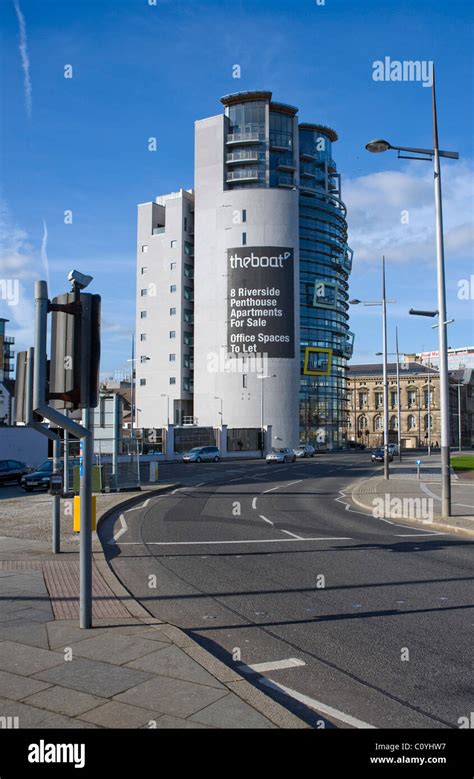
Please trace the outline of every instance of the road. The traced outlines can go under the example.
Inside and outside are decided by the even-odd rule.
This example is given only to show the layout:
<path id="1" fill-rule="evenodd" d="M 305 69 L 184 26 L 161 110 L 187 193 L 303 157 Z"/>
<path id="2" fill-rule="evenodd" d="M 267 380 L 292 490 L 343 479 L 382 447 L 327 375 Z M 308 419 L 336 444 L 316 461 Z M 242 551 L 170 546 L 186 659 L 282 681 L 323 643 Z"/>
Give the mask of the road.
<path id="1" fill-rule="evenodd" d="M 472 544 L 468 539 L 377 519 L 353 507 L 346 493 L 351 482 L 381 469 L 370 464 L 367 453 L 334 453 L 283 465 L 268 466 L 263 461 L 161 466 L 160 479 L 178 481 L 185 486 L 171 494 L 146 500 L 146 505 L 125 512 L 123 520 L 103 525 L 100 533 L 113 570 L 131 593 L 156 617 L 182 628 L 210 651 L 248 676 L 249 680 L 307 719 L 314 727 L 454 728 L 472 709 L 472 689 L 469 684 L 472 655 Z"/>

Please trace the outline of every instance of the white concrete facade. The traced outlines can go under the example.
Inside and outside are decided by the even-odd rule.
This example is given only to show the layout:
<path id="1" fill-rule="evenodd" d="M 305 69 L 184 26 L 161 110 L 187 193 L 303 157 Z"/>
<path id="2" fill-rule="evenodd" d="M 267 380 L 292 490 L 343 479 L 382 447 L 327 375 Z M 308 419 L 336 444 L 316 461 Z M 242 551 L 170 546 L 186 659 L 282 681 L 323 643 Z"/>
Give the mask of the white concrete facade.
<path id="1" fill-rule="evenodd" d="M 135 425 L 141 428 L 157 428 L 182 421 L 184 417 L 192 416 L 193 364 L 193 335 L 194 197 L 192 191 L 182 190 L 156 198 L 155 202 L 138 205 L 137 251 L 135 383 L 136 390 Z"/>
<path id="2" fill-rule="evenodd" d="M 195 245 L 195 374 L 194 413 L 200 426 L 220 426 L 222 405 L 223 422 L 230 428 L 260 428 L 262 421 L 262 383 L 264 392 L 263 427 L 271 425 L 273 430 L 273 446 L 296 446 L 299 440 L 298 416 L 299 364 L 299 259 L 298 192 L 294 189 L 261 187 L 232 189 L 225 188 L 225 116 L 221 115 L 196 122 L 195 151 L 196 240 Z M 256 360 L 245 372 L 233 372 L 225 363 L 228 341 L 228 250 L 238 247 L 244 251 L 243 240 L 248 247 L 285 247 L 293 250 L 294 334 L 294 356 L 290 358 L 270 358 L 266 361 Z M 269 378 L 259 380 L 258 373 Z"/>

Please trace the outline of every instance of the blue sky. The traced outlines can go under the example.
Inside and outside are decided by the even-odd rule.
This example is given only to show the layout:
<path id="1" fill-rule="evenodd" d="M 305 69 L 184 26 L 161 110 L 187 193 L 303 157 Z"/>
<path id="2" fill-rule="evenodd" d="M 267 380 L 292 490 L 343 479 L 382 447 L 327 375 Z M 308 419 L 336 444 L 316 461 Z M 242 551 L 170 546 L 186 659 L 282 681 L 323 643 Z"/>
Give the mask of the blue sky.
<path id="1" fill-rule="evenodd" d="M 380 256 L 386 254 L 389 296 L 398 302 L 390 308 L 390 349 L 396 322 L 399 326 L 402 351 L 436 348 L 436 331 L 431 330 L 429 320 L 407 317 L 409 306 L 436 308 L 436 292 L 432 169 L 429 163 L 398 160 L 393 152 L 373 156 L 364 150 L 366 141 L 379 136 L 400 145 L 431 147 L 431 92 L 419 82 L 376 82 L 371 75 L 375 60 L 433 60 L 436 68 L 441 148 L 459 150 L 461 160 L 443 162 L 448 314 L 456 320 L 449 330 L 450 346 L 474 344 L 472 317 L 474 282 L 470 301 L 458 299 L 458 284 L 472 275 L 473 74 L 472 51 L 472 2 L 431 0 L 328 0 L 321 6 L 314 0 L 203 0 L 158 0 L 155 7 L 142 0 L 0 0 L 2 27 L 1 241 L 0 278 L 18 279 L 22 290 L 17 306 L 0 299 L 0 315 L 11 320 L 9 331 L 22 349 L 32 341 L 32 285 L 35 278 L 48 276 L 51 296 L 65 290 L 67 270 L 75 266 L 95 276 L 93 290 L 103 298 L 103 373 L 126 369 L 134 323 L 134 288 L 136 205 L 162 193 L 193 185 L 193 121 L 221 112 L 220 96 L 232 92 L 257 88 L 272 89 L 275 99 L 298 106 L 300 120 L 324 123 L 336 128 L 340 138 L 333 151 L 342 177 L 354 258 L 350 296 L 369 299 L 380 297 Z M 359 307 L 352 310 L 351 327 L 356 333 L 355 360 L 372 361 L 381 344 L 377 309 Z M 158 139 L 157 153 L 146 150 L 150 135 Z M 72 65 L 74 78 L 64 79 L 64 65 Z M 232 78 L 232 65 L 241 65 L 241 79 Z M 64 211 L 73 211 L 73 224 L 64 224 Z M 401 224 L 401 211 L 408 211 L 409 224 Z"/>

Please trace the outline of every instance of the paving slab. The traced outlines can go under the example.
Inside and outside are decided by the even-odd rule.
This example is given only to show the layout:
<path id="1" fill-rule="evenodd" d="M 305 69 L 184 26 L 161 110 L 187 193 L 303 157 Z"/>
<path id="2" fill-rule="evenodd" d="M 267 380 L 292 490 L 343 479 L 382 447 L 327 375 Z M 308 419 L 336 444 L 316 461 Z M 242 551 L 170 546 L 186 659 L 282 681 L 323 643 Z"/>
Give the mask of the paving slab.
<path id="1" fill-rule="evenodd" d="M 122 635 L 114 630 L 101 635 L 82 640 L 76 644 L 72 644 L 71 647 L 73 654 L 95 660 L 102 660 L 117 665 L 122 665 L 148 654 L 153 653 L 156 649 L 156 642 L 134 636 Z M 145 668 L 142 670 L 150 670 Z"/>
<path id="2" fill-rule="evenodd" d="M 106 728 L 139 728 L 145 725 L 148 727 L 154 727 L 156 721 L 151 710 L 115 701 L 110 701 L 81 715 L 81 719 Z"/>
<path id="3" fill-rule="evenodd" d="M 169 677 L 157 676 L 149 681 L 130 689 L 126 692 L 116 696 L 115 699 L 125 703 L 149 708 L 156 712 L 186 718 L 227 694 L 226 690 L 194 683 Z"/>
<path id="4" fill-rule="evenodd" d="M 209 726 L 206 726 L 201 723 L 196 722 L 189 719 L 184 719 L 169 715 L 163 715 L 154 720 L 156 729 L 210 729 Z"/>
<path id="5" fill-rule="evenodd" d="M 172 645 L 169 646 L 163 645 L 165 647 L 146 656 L 128 663 L 126 667 L 139 669 L 163 676 L 167 676 L 213 687 L 225 689 L 221 683 L 181 649 Z"/>
<path id="6" fill-rule="evenodd" d="M 227 695 L 191 716 L 189 719 L 200 723 L 218 728 L 246 728 L 269 729 L 277 727 L 272 722 L 256 711 L 249 705 L 232 693 L 228 693 Z"/>
<path id="7" fill-rule="evenodd" d="M 87 640 L 92 636 L 106 633 L 106 628 L 98 628 L 94 627 L 90 629 L 82 629 L 77 626 L 77 620 L 71 620 L 69 621 L 54 621 L 47 623 L 46 627 L 50 648 L 52 649 L 68 647 L 83 640 Z"/>
<path id="8" fill-rule="evenodd" d="M 0 717 L 18 717 L 18 724 L 20 729 L 42 728 L 50 728 L 59 729 L 81 727 L 95 727 L 92 723 L 88 723 L 59 714 L 42 709 L 20 702 L 0 698 Z"/>
<path id="9" fill-rule="evenodd" d="M 50 684 L 22 676 L 5 671 L 0 671 L 0 697 L 7 698 L 13 700 L 20 700 L 32 694 L 44 690 Z"/>
<path id="10" fill-rule="evenodd" d="M 75 658 L 71 661 L 65 662 L 62 657 L 61 665 L 39 673 L 35 675 L 37 679 L 84 692 L 108 698 L 126 690 L 141 684 L 152 678 L 151 674 L 132 669 L 128 669 L 107 663 L 81 658 Z"/>
<path id="11" fill-rule="evenodd" d="M 46 649 L 49 649 L 49 645 L 47 631 L 45 625 L 30 621 L 21 617 L 14 620 L 0 622 L 0 641 L 8 640 Z"/>
<path id="12" fill-rule="evenodd" d="M 58 686 L 50 686 L 45 689 L 32 694 L 22 700 L 23 703 L 30 704 L 37 707 L 68 716 L 74 717 L 104 703 L 104 698 L 102 698 L 78 691 L 71 692 L 71 689 Z"/>
<path id="13" fill-rule="evenodd" d="M 59 653 L 14 642 L 5 640 L 0 642 L 0 669 L 26 676 L 31 676 L 41 671 L 60 665 L 64 665 L 64 656 Z"/>

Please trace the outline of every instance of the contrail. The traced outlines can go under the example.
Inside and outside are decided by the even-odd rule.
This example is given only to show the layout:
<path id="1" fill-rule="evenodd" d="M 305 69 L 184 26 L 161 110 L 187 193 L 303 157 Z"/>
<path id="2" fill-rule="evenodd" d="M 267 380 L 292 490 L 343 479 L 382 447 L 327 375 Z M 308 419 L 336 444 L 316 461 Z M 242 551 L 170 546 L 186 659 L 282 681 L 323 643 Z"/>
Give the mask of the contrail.
<path id="1" fill-rule="evenodd" d="M 13 0 L 14 5 L 18 20 L 19 26 L 19 35 L 20 39 L 19 43 L 19 47 L 24 77 L 24 90 L 26 111 L 29 119 L 31 119 L 32 107 L 32 89 L 30 75 L 30 62 L 28 54 L 25 18 L 19 4 L 19 0 Z"/>
<path id="2" fill-rule="evenodd" d="M 47 226 L 45 220 L 43 220 L 43 235 L 41 249 L 41 257 L 46 275 L 47 282 L 49 288 L 49 263 L 47 253 L 47 249 L 48 233 Z"/>

